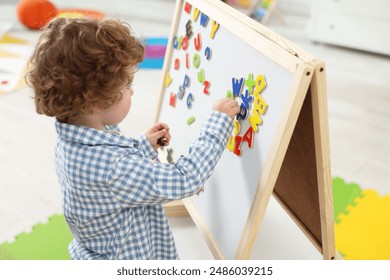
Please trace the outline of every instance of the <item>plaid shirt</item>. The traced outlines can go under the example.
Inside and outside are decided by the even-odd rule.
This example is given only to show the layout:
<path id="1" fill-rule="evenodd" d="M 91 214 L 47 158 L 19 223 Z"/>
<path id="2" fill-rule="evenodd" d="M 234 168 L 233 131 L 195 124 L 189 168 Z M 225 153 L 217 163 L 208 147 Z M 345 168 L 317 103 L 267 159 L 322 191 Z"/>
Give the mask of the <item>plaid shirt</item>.
<path id="1" fill-rule="evenodd" d="M 203 126 L 199 137 L 190 147 L 189 155 L 180 157 L 175 164 L 164 164 L 156 162 L 157 154 L 144 134 L 138 139 L 126 138 L 120 134 L 56 122 L 58 136 L 56 148 L 56 170 L 61 187 L 64 215 L 74 238 L 69 247 L 69 252 L 72 259 L 178 259 L 173 237 L 163 209 L 162 203 L 189 197 L 199 192 L 200 188 L 209 177 L 226 146 L 228 136 L 232 129 L 232 122 L 227 115 L 219 112 L 212 112 Z M 119 128 L 115 126 L 108 129 L 119 132 Z"/>

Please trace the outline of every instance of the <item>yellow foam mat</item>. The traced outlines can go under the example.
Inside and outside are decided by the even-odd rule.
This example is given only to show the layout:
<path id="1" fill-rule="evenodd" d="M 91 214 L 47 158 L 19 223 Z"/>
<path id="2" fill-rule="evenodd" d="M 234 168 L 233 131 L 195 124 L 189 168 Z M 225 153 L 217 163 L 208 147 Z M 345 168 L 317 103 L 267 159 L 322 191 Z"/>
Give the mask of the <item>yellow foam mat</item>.
<path id="1" fill-rule="evenodd" d="M 356 206 L 348 206 L 346 210 L 348 214 L 341 213 L 338 218 L 341 222 L 335 225 L 336 247 L 340 253 L 342 253 L 345 259 L 374 260 L 390 260 L 390 196 L 379 196 L 375 190 L 362 190 L 363 197 L 357 197 L 354 202 Z"/>

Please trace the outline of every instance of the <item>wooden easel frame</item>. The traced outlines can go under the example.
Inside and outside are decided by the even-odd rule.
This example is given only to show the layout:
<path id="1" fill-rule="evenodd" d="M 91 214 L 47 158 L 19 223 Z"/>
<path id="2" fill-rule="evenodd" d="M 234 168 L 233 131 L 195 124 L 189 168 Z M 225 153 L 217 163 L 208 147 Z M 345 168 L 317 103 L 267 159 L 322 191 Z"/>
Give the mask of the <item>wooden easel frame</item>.
<path id="1" fill-rule="evenodd" d="M 333 218 L 333 199 L 331 185 L 330 158 L 326 89 L 325 64 L 274 32 L 247 17 L 243 17 L 241 13 L 218 1 L 208 0 L 191 0 L 186 1 L 196 6 L 201 10 L 208 6 L 213 6 L 227 15 L 239 19 L 245 25 L 250 27 L 260 35 L 275 43 L 303 62 L 306 67 L 303 71 L 312 72 L 306 76 L 310 85 L 309 89 L 296 88 L 298 93 L 291 105 L 291 113 L 287 114 L 286 127 L 282 135 L 278 135 L 278 149 L 273 151 L 274 156 L 271 164 L 267 164 L 266 176 L 262 176 L 257 192 L 253 200 L 259 203 L 253 203 L 235 257 L 237 259 L 249 259 L 250 255 L 271 194 L 272 194 L 322 254 L 324 259 L 335 259 L 335 248 Z M 183 201 L 195 223 L 205 238 L 214 256 L 223 260 L 224 256 L 212 236 L 206 230 L 201 219 L 196 215 L 191 200 L 187 199 Z M 165 206 L 169 216 L 175 216 L 179 211 L 181 216 L 185 214 L 180 204 L 177 203 Z M 171 34 L 175 34 L 179 18 L 175 18 Z M 181 9 L 183 1 L 178 1 L 175 15 Z M 172 47 L 168 46 L 167 58 L 171 56 Z M 167 59 L 164 66 L 165 71 L 170 66 Z M 161 105 L 164 88 L 159 100 Z M 160 113 L 157 112 L 156 119 L 157 121 Z M 299 167 L 294 163 L 299 162 Z M 299 193 L 299 197 L 293 194 Z"/>

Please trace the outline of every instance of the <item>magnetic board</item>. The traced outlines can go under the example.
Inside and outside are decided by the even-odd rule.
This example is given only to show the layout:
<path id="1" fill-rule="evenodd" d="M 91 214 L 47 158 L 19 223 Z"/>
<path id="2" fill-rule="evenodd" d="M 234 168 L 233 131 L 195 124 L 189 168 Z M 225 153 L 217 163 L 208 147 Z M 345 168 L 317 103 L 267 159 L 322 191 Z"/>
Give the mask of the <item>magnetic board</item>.
<path id="1" fill-rule="evenodd" d="M 258 229 L 274 187 L 296 123 L 314 73 L 314 68 L 272 41 L 261 35 L 236 16 L 226 13 L 217 1 L 177 0 L 175 15 L 164 64 L 162 88 L 156 120 L 170 124 L 172 139 L 170 145 L 174 159 L 187 154 L 189 146 L 199 134 L 201 127 L 211 111 L 212 105 L 218 100 L 224 97 L 235 98 L 241 104 L 241 111 L 235 122 L 227 147 L 211 177 L 205 184 L 203 193 L 185 200 L 185 204 L 189 213 L 204 236 L 215 258 L 239 259 L 248 257 L 254 242 L 253 238 Z"/>

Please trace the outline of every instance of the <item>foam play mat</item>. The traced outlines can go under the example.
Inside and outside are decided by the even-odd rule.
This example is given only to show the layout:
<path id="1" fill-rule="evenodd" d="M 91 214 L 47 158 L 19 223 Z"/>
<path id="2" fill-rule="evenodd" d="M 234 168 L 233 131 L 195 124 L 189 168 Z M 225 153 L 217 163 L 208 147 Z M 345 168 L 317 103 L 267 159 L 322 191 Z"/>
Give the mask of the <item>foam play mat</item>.
<path id="1" fill-rule="evenodd" d="M 346 260 L 390 260 L 390 195 L 381 196 L 374 190 L 369 189 L 365 190 L 361 189 L 360 186 L 354 183 L 347 183 L 342 179 L 337 177 L 333 179 L 333 184 L 335 223 L 336 249 Z M 70 259 L 67 248 L 72 239 L 71 234 L 64 219 L 63 215 L 54 215 L 48 219 L 48 223 L 35 225 L 30 233 L 22 233 L 15 237 L 15 242 L 0 244 L 0 259 L 46 260 L 66 260 Z"/>
<path id="2" fill-rule="evenodd" d="M 380 196 L 375 190 L 369 189 L 362 190 L 356 183 L 346 183 L 342 178 L 334 178 L 333 183 L 335 218 L 335 228 L 336 248 L 345 259 L 353 260 L 390 260 L 390 195 Z"/>
<path id="3" fill-rule="evenodd" d="M 68 228 L 63 215 L 52 215 L 46 224 L 38 224 L 34 226 L 31 232 L 27 233 L 22 233 L 15 237 L 15 241 L 11 243 L 6 242 L 0 245 L 0 259 L 25 260 L 66 260 L 70 259 L 67 249 L 68 245 L 72 241 L 72 236 Z"/>
<path id="4" fill-rule="evenodd" d="M 160 69 L 163 67 L 164 59 L 165 54 L 168 41 L 168 38 L 164 37 L 150 37 L 145 39 L 145 56 L 144 60 L 139 66 L 140 69 Z"/>

